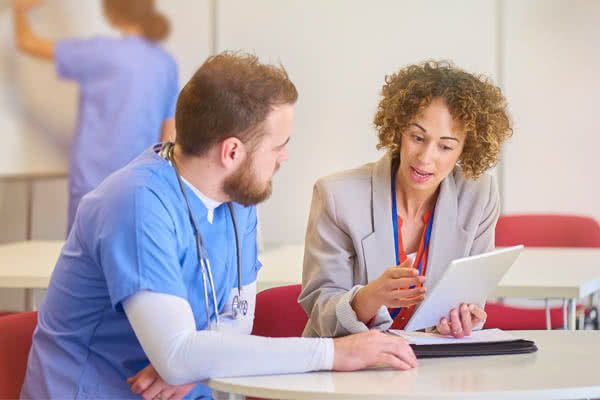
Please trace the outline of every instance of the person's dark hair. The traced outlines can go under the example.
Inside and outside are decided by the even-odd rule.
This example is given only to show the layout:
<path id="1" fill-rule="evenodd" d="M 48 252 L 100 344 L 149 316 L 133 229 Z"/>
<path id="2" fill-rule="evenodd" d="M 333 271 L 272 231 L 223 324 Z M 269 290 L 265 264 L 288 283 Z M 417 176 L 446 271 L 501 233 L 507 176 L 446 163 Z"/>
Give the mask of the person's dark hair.
<path id="1" fill-rule="evenodd" d="M 237 52 L 224 52 L 208 58 L 182 90 L 177 101 L 175 118 L 176 132 L 176 142 L 186 154 L 202 155 L 215 145 L 230 137 L 236 137 L 252 148 L 264 134 L 262 126 L 273 106 L 296 103 L 298 93 L 283 66 L 261 64 L 255 55 Z"/>
<path id="2" fill-rule="evenodd" d="M 147 39 L 155 42 L 163 40 L 169 35 L 170 29 L 170 24 L 167 18 L 155 10 L 155 0 L 104 0 L 103 5 L 105 14 L 112 24 L 116 25 L 127 24 L 134 24 L 140 26 L 142 30 L 142 35 Z"/>
<path id="3" fill-rule="evenodd" d="M 500 90 L 486 77 L 482 75 L 477 76 L 461 70 L 448 61 L 428 61 L 421 64 L 407 66 L 391 76 L 386 76 L 381 99 L 374 120 L 379 140 L 378 149 L 386 148 L 394 155 L 399 155 L 402 135 L 414 118 L 436 98 L 443 99 L 453 117 L 465 134 L 465 143 L 459 162 L 467 179 L 476 179 L 497 163 L 502 143 L 512 135 L 512 124 L 508 115 L 506 102 Z"/>

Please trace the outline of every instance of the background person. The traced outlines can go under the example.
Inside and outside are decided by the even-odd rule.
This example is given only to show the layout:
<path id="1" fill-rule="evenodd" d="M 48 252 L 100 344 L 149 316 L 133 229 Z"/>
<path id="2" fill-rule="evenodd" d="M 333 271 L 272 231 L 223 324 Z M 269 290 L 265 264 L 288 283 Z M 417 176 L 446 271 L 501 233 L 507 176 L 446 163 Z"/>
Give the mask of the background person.
<path id="1" fill-rule="evenodd" d="M 158 140 L 168 140 L 174 133 L 174 110 L 179 88 L 177 68 L 175 60 L 156 43 L 168 37 L 169 21 L 155 10 L 153 0 L 103 0 L 104 13 L 109 23 L 120 32 L 121 38 L 99 36 L 89 39 L 70 39 L 55 41 L 44 38 L 33 32 L 26 13 L 31 8 L 40 5 L 43 0 L 14 0 L 14 22 L 17 47 L 23 52 L 39 59 L 54 62 L 58 77 L 75 81 L 80 88 L 77 128 L 71 151 L 69 178 L 68 233 L 71 229 L 80 199 L 111 173 L 124 166 Z"/>
<path id="2" fill-rule="evenodd" d="M 378 149 L 387 149 L 386 154 L 377 162 L 319 179 L 315 185 L 306 235 L 303 274 L 303 288 L 298 301 L 310 317 L 304 332 L 308 336 L 340 336 L 374 329 L 403 328 L 411 317 L 415 305 L 422 301 L 425 293 L 424 282 L 433 287 L 452 259 L 491 251 L 494 247 L 494 232 L 499 213 L 499 197 L 495 177 L 484 172 L 497 163 L 502 143 L 513 133 L 504 98 L 499 89 L 484 77 L 470 74 L 447 62 L 426 62 L 418 65 L 411 65 L 386 78 L 375 119 L 379 140 Z M 442 318 L 436 329 L 441 333 L 461 337 L 482 326 L 486 316 L 482 305 L 464 304 L 458 309 L 449 310 L 448 318 Z"/>

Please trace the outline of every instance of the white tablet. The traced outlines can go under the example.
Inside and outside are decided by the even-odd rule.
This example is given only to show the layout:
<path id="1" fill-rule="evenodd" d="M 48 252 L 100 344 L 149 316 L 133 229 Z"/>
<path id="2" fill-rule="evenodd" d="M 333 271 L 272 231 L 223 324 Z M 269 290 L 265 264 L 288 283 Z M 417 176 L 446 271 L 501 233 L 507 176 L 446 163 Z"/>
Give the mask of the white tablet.
<path id="1" fill-rule="evenodd" d="M 442 317 L 448 317 L 449 312 L 452 308 L 456 308 L 465 303 L 482 305 L 498 284 L 502 278 L 518 257 L 524 246 L 520 245 L 499 249 L 477 255 L 453 260 L 448 267 L 441 278 L 433 288 L 429 288 L 424 300 L 417 308 L 403 330 L 412 331 L 436 326 Z"/>

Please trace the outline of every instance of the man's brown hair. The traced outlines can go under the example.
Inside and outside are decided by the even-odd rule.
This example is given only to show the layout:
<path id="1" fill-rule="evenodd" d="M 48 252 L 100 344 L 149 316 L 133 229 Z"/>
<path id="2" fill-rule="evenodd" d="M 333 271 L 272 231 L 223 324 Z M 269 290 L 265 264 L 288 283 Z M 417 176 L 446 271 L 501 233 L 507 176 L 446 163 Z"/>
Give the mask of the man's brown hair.
<path id="1" fill-rule="evenodd" d="M 181 91 L 176 105 L 176 140 L 185 154 L 203 155 L 213 146 L 230 137 L 236 137 L 252 148 L 263 134 L 262 125 L 274 105 L 295 104 L 298 94 L 284 67 L 262 64 L 255 55 L 235 52 L 225 52 L 207 59 Z"/>

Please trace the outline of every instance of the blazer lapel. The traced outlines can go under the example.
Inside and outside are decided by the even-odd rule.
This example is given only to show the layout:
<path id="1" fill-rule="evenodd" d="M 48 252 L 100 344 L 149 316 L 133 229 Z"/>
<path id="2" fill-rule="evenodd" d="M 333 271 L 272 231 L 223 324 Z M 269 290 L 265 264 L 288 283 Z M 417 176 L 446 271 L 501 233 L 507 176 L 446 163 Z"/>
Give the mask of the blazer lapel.
<path id="1" fill-rule="evenodd" d="M 453 172 L 442 181 L 436 205 L 432 230 L 429 247 L 429 254 L 426 274 L 427 278 L 425 286 L 429 289 L 439 280 L 451 260 L 465 256 L 465 251 L 467 243 L 468 235 L 464 230 L 458 220 L 457 190 Z"/>
<path id="2" fill-rule="evenodd" d="M 373 232 L 364 238 L 362 241 L 364 256 L 364 263 L 366 267 L 367 275 L 367 282 L 375 280 L 388 268 L 395 265 L 395 244 L 393 236 L 392 214 L 391 207 L 391 168 L 392 166 L 390 153 L 386 153 L 380 160 L 375 163 L 372 174 L 372 214 Z"/>

